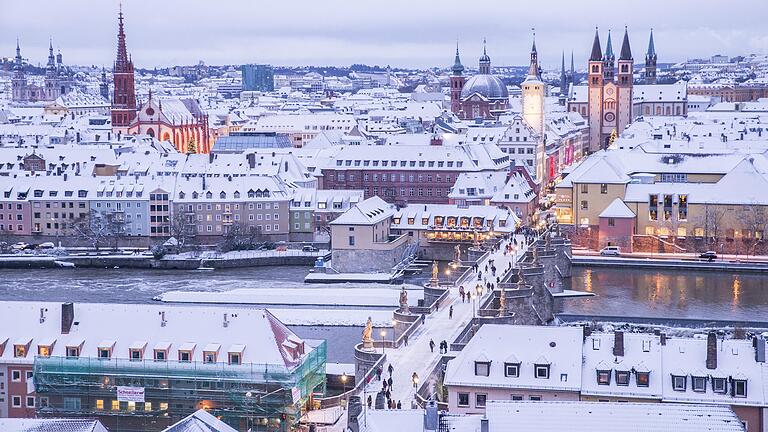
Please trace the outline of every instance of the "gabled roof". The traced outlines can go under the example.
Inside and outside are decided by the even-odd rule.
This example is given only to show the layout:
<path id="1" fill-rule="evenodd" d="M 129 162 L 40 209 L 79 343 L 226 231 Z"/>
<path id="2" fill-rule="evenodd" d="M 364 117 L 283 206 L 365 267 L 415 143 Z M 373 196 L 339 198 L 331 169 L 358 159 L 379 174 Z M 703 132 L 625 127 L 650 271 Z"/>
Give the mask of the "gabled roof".
<path id="1" fill-rule="evenodd" d="M 391 217 L 395 212 L 394 206 L 386 202 L 377 196 L 373 196 L 357 204 L 331 222 L 331 225 L 372 225 Z"/>
<path id="2" fill-rule="evenodd" d="M 163 430 L 163 432 L 235 432 L 238 431 L 204 410 L 201 409 Z"/>
<path id="3" fill-rule="evenodd" d="M 600 218 L 634 218 L 635 214 L 628 208 L 620 198 L 616 198 L 599 215 Z"/>

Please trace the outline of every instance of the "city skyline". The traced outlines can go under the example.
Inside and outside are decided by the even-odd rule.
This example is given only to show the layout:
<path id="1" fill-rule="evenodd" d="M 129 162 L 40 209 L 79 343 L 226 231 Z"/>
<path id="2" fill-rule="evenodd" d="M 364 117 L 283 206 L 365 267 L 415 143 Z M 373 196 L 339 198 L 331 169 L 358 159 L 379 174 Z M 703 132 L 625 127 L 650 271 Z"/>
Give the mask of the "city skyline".
<path id="1" fill-rule="evenodd" d="M 535 9 L 488 1 L 470 8 L 465 5 L 408 4 L 398 0 L 385 10 L 346 9 L 338 0 L 327 3 L 322 11 L 283 5 L 270 5 L 270 14 L 285 19 L 267 19 L 257 3 L 232 1 L 221 7 L 190 8 L 178 1 L 150 4 L 143 0 L 123 3 L 129 47 L 137 67 L 146 68 L 194 64 L 201 60 L 208 64 L 269 63 L 286 66 L 345 66 L 355 63 L 385 66 L 416 68 L 450 66 L 457 37 L 465 65 L 473 66 L 481 53 L 483 37 L 488 39 L 488 52 L 495 66 L 527 64 L 532 28 L 536 28 L 536 38 L 542 65 L 548 69 L 558 68 L 562 51 L 574 52 L 577 68 L 584 68 L 595 25 L 600 28 L 603 44 L 610 28 L 617 39 L 622 34 L 624 25 L 628 26 L 635 62 L 640 63 L 647 46 L 649 30 L 653 27 L 660 62 L 675 62 L 718 54 L 733 56 L 768 53 L 768 32 L 758 18 L 768 13 L 768 5 L 749 1 L 735 1 L 726 13 L 731 15 L 749 3 L 754 13 L 739 17 L 739 29 L 722 19 L 722 11 L 702 6 L 702 2 L 681 2 L 670 4 L 654 1 L 626 16 L 627 11 L 610 8 L 608 2 L 599 2 L 590 9 L 600 10 L 599 17 L 569 3 L 550 1 Z M 78 8 L 69 3 L 42 4 L 40 0 L 21 3 L 4 1 L 0 5 L 0 51 L 4 57 L 12 57 L 17 36 L 21 41 L 23 55 L 33 64 L 44 64 L 50 38 L 69 64 L 111 66 L 115 50 L 114 32 L 119 2 L 76 1 Z M 697 6 L 696 19 L 683 19 L 693 6 Z M 85 8 L 91 12 L 88 16 L 74 15 L 72 11 Z M 528 16 L 521 18 L 523 9 Z"/>

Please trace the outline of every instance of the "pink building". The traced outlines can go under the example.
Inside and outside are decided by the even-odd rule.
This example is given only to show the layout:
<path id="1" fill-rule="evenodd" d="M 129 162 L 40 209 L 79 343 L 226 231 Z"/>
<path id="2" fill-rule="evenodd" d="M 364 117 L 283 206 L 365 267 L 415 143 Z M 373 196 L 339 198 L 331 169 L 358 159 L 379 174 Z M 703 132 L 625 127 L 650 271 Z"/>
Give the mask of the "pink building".
<path id="1" fill-rule="evenodd" d="M 31 232 L 31 213 L 30 204 L 27 196 L 29 191 L 29 187 L 23 185 L 23 181 L 11 178 L 3 183 L 2 195 L 0 197 L 0 233 L 19 235 L 29 235 Z M 14 184 L 13 180 L 22 185 L 20 186 Z"/>
<path id="2" fill-rule="evenodd" d="M 632 253 L 632 240 L 634 232 L 635 218 L 636 215 L 628 208 L 620 198 L 616 198 L 599 216 L 599 248 L 610 246 L 619 246 L 622 252 Z"/>

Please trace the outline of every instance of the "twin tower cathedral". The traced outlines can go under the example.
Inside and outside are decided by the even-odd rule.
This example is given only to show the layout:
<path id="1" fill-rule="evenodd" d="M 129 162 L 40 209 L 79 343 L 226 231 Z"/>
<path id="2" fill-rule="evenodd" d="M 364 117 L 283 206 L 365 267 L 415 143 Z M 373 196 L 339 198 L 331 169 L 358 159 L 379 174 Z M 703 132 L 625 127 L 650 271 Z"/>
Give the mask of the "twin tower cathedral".
<path id="1" fill-rule="evenodd" d="M 562 102 L 568 102 L 568 111 L 578 112 L 589 121 L 590 151 L 595 151 L 607 146 L 613 133 L 620 133 L 638 114 L 646 113 L 668 115 L 684 115 L 686 108 L 683 100 L 671 110 L 648 109 L 647 102 L 634 100 L 633 93 L 635 86 L 633 81 L 634 63 L 628 33 L 625 28 L 617 62 L 609 31 L 605 52 L 602 48 L 598 31 L 596 30 L 588 63 L 586 85 L 576 86 L 572 60 L 570 77 L 566 73 L 563 59 L 561 85 Z M 491 62 L 484 44 L 483 53 L 479 61 L 479 73 L 466 81 L 457 46 L 450 82 L 451 109 L 459 118 L 467 120 L 481 119 L 494 120 L 509 112 L 509 97 L 507 88 L 499 78 L 491 74 Z M 528 125 L 544 140 L 544 97 L 546 84 L 541 80 L 541 70 L 538 60 L 535 38 L 531 48 L 529 69 L 525 80 L 520 84 L 522 92 L 522 115 Z M 656 85 L 656 56 L 652 33 L 651 33 L 645 65 L 645 85 L 642 92 L 663 91 L 647 87 L 665 87 Z"/>

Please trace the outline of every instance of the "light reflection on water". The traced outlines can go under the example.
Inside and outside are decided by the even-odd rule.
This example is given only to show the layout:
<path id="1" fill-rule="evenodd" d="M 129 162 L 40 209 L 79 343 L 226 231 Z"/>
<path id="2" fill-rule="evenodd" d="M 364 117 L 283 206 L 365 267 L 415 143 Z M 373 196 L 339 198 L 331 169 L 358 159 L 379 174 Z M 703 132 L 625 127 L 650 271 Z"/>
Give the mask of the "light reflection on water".
<path id="1" fill-rule="evenodd" d="M 635 316 L 721 320 L 768 321 L 768 277 L 758 274 L 707 273 L 671 270 L 617 269 L 574 267 L 571 289 L 593 292 L 597 296 L 589 298 L 564 300 L 562 309 L 565 313 L 619 316 Z"/>

